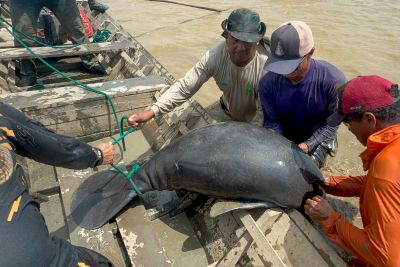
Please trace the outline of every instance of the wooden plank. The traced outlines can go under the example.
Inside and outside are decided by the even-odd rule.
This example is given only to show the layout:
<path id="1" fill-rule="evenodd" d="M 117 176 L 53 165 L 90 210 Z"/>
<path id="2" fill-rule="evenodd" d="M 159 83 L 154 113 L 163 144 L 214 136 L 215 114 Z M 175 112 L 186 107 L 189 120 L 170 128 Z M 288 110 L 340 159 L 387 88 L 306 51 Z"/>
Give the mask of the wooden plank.
<path id="1" fill-rule="evenodd" d="M 101 55 L 98 55 L 97 58 L 98 58 L 100 63 L 104 66 L 108 66 L 106 68 L 106 72 L 110 78 L 111 79 L 113 79 L 117 77 L 118 73 L 120 73 L 122 68 L 124 67 L 124 61 L 122 57 L 120 56 L 121 52 L 115 57 L 114 56 L 114 60 L 108 64 L 102 63 L 101 58 L 105 58 Z M 130 76 L 130 77 L 134 77 L 132 73 Z"/>
<path id="2" fill-rule="evenodd" d="M 20 109 L 32 118 L 40 121 L 46 126 L 60 133 L 68 135 L 81 137 L 90 135 L 107 130 L 110 131 L 116 129 L 116 123 L 110 107 L 104 96 L 84 90 L 76 86 L 37 91 L 22 92 L 1 96 L 2 101 Z M 167 85 L 164 80 L 158 76 L 150 76 L 142 78 L 135 78 L 119 81 L 111 81 L 92 85 L 93 87 L 107 94 L 112 98 L 117 111 L 118 116 L 129 115 L 134 112 L 140 111 L 152 103 L 153 95 Z"/>
<path id="3" fill-rule="evenodd" d="M 49 200 L 45 202 L 40 203 L 40 211 L 43 215 L 45 219 L 48 230 L 51 236 L 55 236 L 62 239 L 69 240 L 70 238 L 69 231 L 64 217 L 62 205 L 60 196 L 58 193 L 53 195 L 49 196 Z"/>
<path id="4" fill-rule="evenodd" d="M 273 225 L 265 234 L 266 237 L 284 263 L 289 266 L 318 266 L 336 266 L 331 264 L 326 255 L 325 250 L 321 250 L 312 243 L 286 213 L 282 213 L 282 215 L 275 221 Z M 230 249 L 234 248 L 235 244 L 242 236 L 245 227 L 238 227 L 236 221 L 231 219 L 232 215 L 230 213 L 219 216 L 213 219 L 209 217 L 209 208 L 205 207 L 201 212 L 196 213 L 194 218 L 201 234 L 203 242 L 212 261 L 217 263 Z M 241 265 L 250 266 L 264 266 L 268 260 L 262 259 L 262 264 L 257 263 L 258 259 L 248 252 L 252 251 L 250 248 L 239 261 Z M 254 244 L 250 246 L 262 257 L 263 253 L 258 247 L 259 246 Z M 262 211 L 264 209 L 256 209 L 251 213 L 254 218 L 257 218 L 256 212 Z M 337 266 L 345 266 L 343 264 L 338 264 Z"/>
<path id="5" fill-rule="evenodd" d="M 0 76 L 0 95 L 3 94 L 5 94 L 10 93 L 9 84 L 5 78 Z"/>
<path id="6" fill-rule="evenodd" d="M 4 17 L 6 17 L 9 22 L 10 20 L 10 10 L 8 4 L 8 0 L 3 0 L 1 1 L 0 10 L 0 14 Z"/>
<path id="7" fill-rule="evenodd" d="M 284 263 L 290 266 L 309 266 L 311 262 L 313 266 L 333 266 L 325 260 L 326 255 L 313 245 L 286 213 L 283 213 L 281 217 L 276 221 L 270 231 L 265 235 L 272 245 L 274 243 L 274 248 Z"/>
<path id="8" fill-rule="evenodd" d="M 58 181 L 60 185 L 62 201 L 66 216 L 67 225 L 69 230 L 71 243 L 78 246 L 81 246 L 92 249 L 102 254 L 111 260 L 115 266 L 126 266 L 118 242 L 113 233 L 117 230 L 116 224 L 106 224 L 101 228 L 94 230 L 89 230 L 79 227 L 74 221 L 71 216 L 70 206 L 73 193 L 82 182 L 93 173 L 93 169 L 77 170 L 73 170 L 62 168 L 56 168 Z M 109 138 L 106 140 L 100 140 L 104 142 L 111 141 Z"/>
<path id="9" fill-rule="evenodd" d="M 248 212 L 241 210 L 237 210 L 239 211 L 234 212 L 240 219 L 247 231 L 251 236 L 257 245 L 257 246 L 260 251 L 262 256 L 268 263 L 268 265 L 275 266 L 286 266 L 271 244 L 271 243 L 264 235 L 264 233 L 256 223 L 252 217 Z"/>
<path id="10" fill-rule="evenodd" d="M 130 260 L 133 266 L 172 266 L 172 261 L 168 257 L 165 250 L 162 246 L 159 239 L 159 233 L 156 232 L 152 224 L 145 219 L 145 209 L 140 203 L 136 203 L 136 205 L 129 205 L 127 209 L 122 212 L 121 215 L 116 218 L 116 221 Z"/>
<path id="11" fill-rule="evenodd" d="M 54 67 L 59 70 L 64 72 L 73 70 L 74 71 L 82 69 L 83 70 L 82 62 L 80 58 L 78 57 L 70 57 L 60 60 L 48 60 L 49 63 Z M 53 70 L 52 70 L 41 62 L 37 62 L 37 69 L 38 77 L 41 77 L 41 75 L 48 74 L 54 72 Z"/>
<path id="12" fill-rule="evenodd" d="M 208 266 L 207 259 L 202 247 L 197 238 L 186 215 L 182 213 L 172 218 L 167 215 L 153 221 L 149 221 L 144 207 L 140 202 L 132 205 L 118 216 L 116 220 L 133 266 Z"/>
<path id="13" fill-rule="evenodd" d="M 0 41 L 0 48 L 10 48 L 14 47 L 15 43 L 14 45 L 14 41 L 10 40 L 5 40 L 7 41 Z"/>
<path id="14" fill-rule="evenodd" d="M 59 192 L 59 185 L 56 176 L 55 171 L 55 167 L 48 165 L 39 163 L 31 159 L 27 159 L 27 163 L 30 185 L 29 192 L 36 192 L 44 194 L 55 194 Z"/>
<path id="15" fill-rule="evenodd" d="M 131 47 L 131 43 L 127 40 L 110 42 L 96 43 L 91 43 L 85 44 L 71 48 L 64 48 L 42 47 L 31 47 L 32 51 L 43 58 L 49 58 L 71 56 L 83 55 L 92 54 L 103 52 L 120 51 Z M 9 61 L 9 60 L 32 59 L 36 57 L 24 48 L 2 48 L 0 51 L 0 60 L 4 60 Z"/>
<path id="16" fill-rule="evenodd" d="M 212 266 L 226 267 L 235 266 L 240 259 L 243 255 L 254 243 L 254 241 L 250 234 L 246 231 L 231 250 L 222 258 L 218 261 L 211 265 Z M 264 233 L 271 228 L 273 224 L 281 215 L 283 211 L 276 209 L 268 209 L 263 212 L 263 214 L 257 219 L 256 223 L 261 227 L 263 233 Z"/>
<path id="17" fill-rule="evenodd" d="M 68 121 L 68 122 L 49 125 L 49 128 L 55 131 L 60 134 L 83 138 L 96 133 L 107 130 L 109 132 L 108 137 L 112 131 L 117 129 L 116 122 L 112 114 L 102 116 L 83 119 L 75 121 Z M 143 106 L 142 108 L 130 110 L 130 112 L 116 113 L 120 119 L 123 115 L 129 115 L 130 113 L 142 111 L 144 108 Z"/>
<path id="18" fill-rule="evenodd" d="M 37 86 L 28 86 L 20 87 L 22 92 L 23 91 L 41 90 L 52 89 L 61 87 L 72 86 L 73 83 L 64 79 L 62 80 L 64 81 L 58 81 L 62 79 L 54 80 L 56 79 L 50 80 L 44 79 L 46 80 L 42 80 L 44 85 L 40 85 L 39 90 Z M 102 76 L 104 77 L 94 76 L 96 77 L 90 76 L 92 77 L 87 78 L 80 76 L 77 80 L 80 82 L 84 84 L 88 84 L 89 86 L 94 83 L 105 82 L 106 77 Z M 47 83 L 50 82 L 52 83 Z"/>
<path id="19" fill-rule="evenodd" d="M 120 54 L 125 63 L 124 69 L 130 73 L 131 74 L 136 76 L 141 77 L 145 76 L 140 67 L 137 63 L 135 63 L 131 57 L 124 51 Z"/>
<path id="20" fill-rule="evenodd" d="M 307 220 L 302 214 L 294 209 L 287 212 L 287 213 L 292 220 L 299 228 L 306 237 L 308 242 L 314 245 L 314 246 L 324 258 L 329 266 L 348 266 L 343 260 L 336 252 L 336 251 L 333 247 L 329 245 L 329 241 L 322 236 Z"/>
<path id="21" fill-rule="evenodd" d="M 90 103 L 95 100 L 104 99 L 104 96 L 96 93 L 88 91 L 78 86 L 69 86 L 65 87 L 47 90 L 22 92 L 3 95 L 1 97 L 2 101 L 6 103 L 11 104 L 15 107 L 27 112 L 35 110 L 43 110 L 43 112 L 47 112 L 47 107 L 59 107 L 67 105 L 74 105 L 78 103 Z M 109 81 L 102 83 L 91 84 L 92 87 L 112 97 L 122 97 L 125 95 L 136 95 L 151 92 L 156 92 L 165 86 L 167 86 L 163 78 L 156 76 L 148 76 L 150 77 L 138 78 L 134 78 L 116 81 Z"/>
<path id="22" fill-rule="evenodd" d="M 69 118 L 66 122 L 94 118 L 110 114 L 110 110 L 105 99 L 102 99 L 91 101 L 91 105 L 93 112 L 89 113 L 85 112 L 86 107 L 89 103 L 85 102 L 81 102 L 74 105 L 68 105 L 52 107 L 47 108 L 48 114 L 43 114 L 42 110 L 29 111 L 29 114 L 46 125 L 51 125 L 60 124 L 65 121 L 63 118 Z M 121 97 L 116 95 L 113 99 L 113 104 L 118 114 L 119 113 L 124 113 L 132 110 L 144 108 L 150 104 L 154 92 L 148 92 L 150 93 L 136 94 L 129 97 L 125 95 Z"/>
<path id="23" fill-rule="evenodd" d="M 93 81 L 95 82 L 99 82 L 104 81 L 104 78 L 108 77 L 96 73 L 86 72 L 85 70 L 81 70 L 75 71 L 77 70 L 73 71 L 68 71 L 64 73 L 69 76 L 69 77 L 82 83 L 86 85 L 85 80 L 89 80 L 93 78 L 98 79 Z M 51 85 L 54 87 L 63 87 L 62 83 L 69 82 L 67 85 L 73 85 L 73 83 L 69 81 L 57 73 L 53 72 L 48 74 L 44 76 L 38 76 L 39 83 L 43 83 L 43 85 L 53 84 Z M 41 90 L 46 89 L 41 87 L 41 85 L 35 85 L 37 86 L 20 87 L 20 91 L 27 90 Z"/>
<path id="24" fill-rule="evenodd" d="M 12 92 L 19 91 L 15 88 L 16 80 L 16 62 L 14 61 L 9 61 L 8 64 L 8 68 L 7 77 L 6 79 L 9 85 L 9 89 L 11 93 Z"/>

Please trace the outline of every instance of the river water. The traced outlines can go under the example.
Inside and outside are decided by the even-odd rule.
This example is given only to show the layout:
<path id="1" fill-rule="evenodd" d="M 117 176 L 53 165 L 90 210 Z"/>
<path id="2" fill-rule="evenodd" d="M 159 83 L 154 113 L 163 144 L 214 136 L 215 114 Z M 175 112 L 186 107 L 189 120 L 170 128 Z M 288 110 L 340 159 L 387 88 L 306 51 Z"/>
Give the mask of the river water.
<path id="1" fill-rule="evenodd" d="M 221 40 L 221 21 L 227 17 L 234 8 L 247 7 L 253 9 L 259 13 L 262 20 L 266 23 L 268 36 L 282 23 L 289 20 L 303 20 L 310 26 L 313 32 L 316 45 L 315 57 L 328 60 L 342 70 L 349 79 L 361 74 L 378 74 L 396 82 L 400 82 L 400 0 L 389 1 L 377 0 L 359 0 L 351 1 L 337 0 L 315 1 L 284 1 L 278 0 L 274 1 L 256 0 L 240 1 L 178 0 L 178 2 L 206 7 L 225 11 L 217 12 L 174 4 L 154 1 L 134 0 L 102 0 L 110 6 L 108 13 L 143 44 L 148 51 L 153 55 L 177 78 L 181 77 L 208 49 Z M 213 102 L 220 94 L 212 80 L 204 86 L 195 97 L 203 104 L 207 105 Z"/>

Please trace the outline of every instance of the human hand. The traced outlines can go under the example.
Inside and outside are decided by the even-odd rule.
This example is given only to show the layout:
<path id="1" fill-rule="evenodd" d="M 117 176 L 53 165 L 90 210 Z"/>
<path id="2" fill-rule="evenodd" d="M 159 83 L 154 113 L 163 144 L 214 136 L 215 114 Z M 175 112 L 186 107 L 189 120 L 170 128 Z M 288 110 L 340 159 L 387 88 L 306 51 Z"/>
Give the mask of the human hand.
<path id="1" fill-rule="evenodd" d="M 321 183 L 322 187 L 329 186 L 330 186 L 330 176 L 326 177 L 323 177 L 322 184 Z"/>
<path id="2" fill-rule="evenodd" d="M 102 143 L 96 146 L 96 147 L 102 151 L 102 154 L 103 156 L 101 164 L 103 165 L 108 164 L 112 164 L 114 161 L 114 157 L 115 151 L 114 146 L 110 143 Z"/>
<path id="3" fill-rule="evenodd" d="M 305 206 L 304 204 L 305 213 L 315 222 L 320 224 L 332 214 L 336 211 L 330 206 L 330 205 L 327 201 L 320 196 L 316 196 L 311 199 L 307 200 Z"/>
<path id="4" fill-rule="evenodd" d="M 308 153 L 309 151 L 308 145 L 304 143 L 300 143 L 299 145 L 298 143 L 298 146 L 304 153 Z"/>
<path id="5" fill-rule="evenodd" d="M 138 124 L 141 123 L 146 122 L 155 116 L 155 114 L 153 110 L 150 109 L 142 112 L 132 114 L 128 119 L 128 123 L 131 127 L 136 128 L 140 125 Z"/>

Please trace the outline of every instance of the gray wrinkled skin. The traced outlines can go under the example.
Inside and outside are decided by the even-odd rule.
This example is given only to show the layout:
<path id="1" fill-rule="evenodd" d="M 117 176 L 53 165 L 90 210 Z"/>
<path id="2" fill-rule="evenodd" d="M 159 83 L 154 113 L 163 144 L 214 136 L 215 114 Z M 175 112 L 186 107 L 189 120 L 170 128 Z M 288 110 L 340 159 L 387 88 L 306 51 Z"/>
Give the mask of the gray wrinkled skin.
<path id="1" fill-rule="evenodd" d="M 314 190 L 322 180 L 322 175 L 307 155 L 300 150 L 296 145 L 272 131 L 245 123 L 235 122 L 226 122 L 208 126 L 191 132 L 160 151 L 146 163 L 134 178 L 143 189 L 149 184 L 155 189 L 184 189 L 208 195 L 234 199 L 238 198 L 270 201 L 282 207 L 299 208 L 302 204 L 306 195 L 315 195 Z"/>

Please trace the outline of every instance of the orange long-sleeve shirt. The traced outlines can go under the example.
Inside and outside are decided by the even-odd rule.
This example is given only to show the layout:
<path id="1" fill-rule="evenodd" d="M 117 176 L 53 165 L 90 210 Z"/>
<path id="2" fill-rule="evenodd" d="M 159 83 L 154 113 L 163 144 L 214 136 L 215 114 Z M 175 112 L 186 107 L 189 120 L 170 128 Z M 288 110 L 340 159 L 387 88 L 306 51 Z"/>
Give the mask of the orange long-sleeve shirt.
<path id="1" fill-rule="evenodd" d="M 340 214 L 336 212 L 323 222 L 323 228 L 329 239 L 343 248 L 372 266 L 400 266 L 400 123 L 386 128 L 370 136 L 367 143 L 367 149 L 360 156 L 363 162 L 364 170 L 368 171 L 366 176 L 353 177 L 349 176 L 334 176 L 329 178 L 329 184 L 326 188 L 328 193 L 341 196 L 360 196 L 360 211 L 364 227 L 360 229 L 341 218 Z"/>

